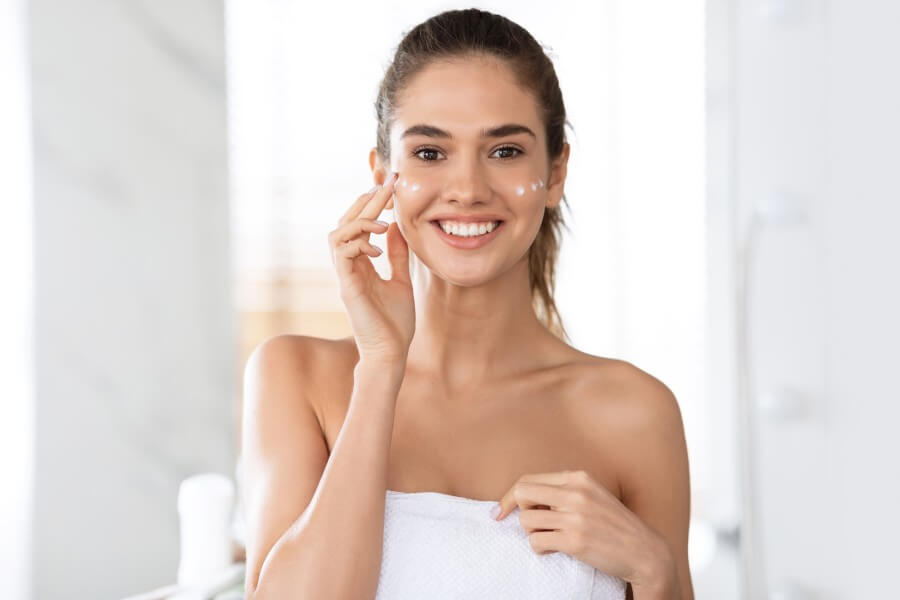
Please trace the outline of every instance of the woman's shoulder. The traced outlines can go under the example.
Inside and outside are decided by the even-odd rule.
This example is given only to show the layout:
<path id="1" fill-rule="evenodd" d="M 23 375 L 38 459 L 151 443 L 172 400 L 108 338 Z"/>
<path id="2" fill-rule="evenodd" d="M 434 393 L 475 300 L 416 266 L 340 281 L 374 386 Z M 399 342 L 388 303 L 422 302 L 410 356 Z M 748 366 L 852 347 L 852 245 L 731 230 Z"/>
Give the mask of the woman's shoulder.
<path id="1" fill-rule="evenodd" d="M 570 378 L 574 382 L 574 393 L 567 395 L 570 419 L 580 437 L 592 445 L 598 460 L 597 472 L 609 471 L 615 473 L 619 499 L 624 502 L 628 490 L 634 489 L 635 481 L 643 477 L 654 476 L 654 471 L 647 466 L 653 463 L 655 455 L 679 452 L 684 442 L 684 431 L 680 408 L 672 391 L 659 379 L 629 361 L 587 355 L 580 358 L 575 368 L 577 375 Z"/>
<path id="2" fill-rule="evenodd" d="M 294 397 L 307 399 L 321 420 L 328 411 L 329 399 L 337 394 L 347 394 L 352 389 L 354 368 L 359 358 L 353 337 L 331 339 L 299 334 L 289 334 L 285 333 L 272 336 L 259 343 L 248 359 L 246 369 L 252 368 L 289 383 L 295 389 Z"/>
<path id="3" fill-rule="evenodd" d="M 605 421 L 614 413 L 617 430 L 629 435 L 654 427 L 670 427 L 675 419 L 680 422 L 680 413 L 677 401 L 671 390 L 658 378 L 627 360 L 598 356 L 576 351 L 577 355 L 570 363 L 570 380 L 574 388 L 570 398 L 574 399 L 588 415 Z"/>
<path id="4" fill-rule="evenodd" d="M 353 384 L 353 370 L 358 360 L 358 354 L 353 337 L 334 339 L 298 334 L 277 334 L 262 341 L 253 351 L 247 363 L 247 368 L 261 369 L 262 373 L 277 377 L 282 384 L 291 387 L 290 398 L 307 402 L 316 415 L 323 433 L 328 438 L 327 423 L 336 419 L 341 406 L 337 399 L 349 397 Z"/>
<path id="5" fill-rule="evenodd" d="M 658 390 L 666 386 L 659 379 L 631 362 L 624 359 L 591 355 L 583 352 L 578 351 L 578 359 L 573 361 L 585 381 L 594 385 L 613 386 L 621 389 L 626 388 L 638 391 L 647 391 L 653 388 Z"/>
<path id="6" fill-rule="evenodd" d="M 295 369 L 300 369 L 305 375 L 312 376 L 323 371 L 341 370 L 349 365 L 351 369 L 358 359 L 355 343 L 352 337 L 334 339 L 298 334 L 283 333 L 274 335 L 260 342 L 254 349 L 248 362 L 263 359 L 293 365 Z"/>

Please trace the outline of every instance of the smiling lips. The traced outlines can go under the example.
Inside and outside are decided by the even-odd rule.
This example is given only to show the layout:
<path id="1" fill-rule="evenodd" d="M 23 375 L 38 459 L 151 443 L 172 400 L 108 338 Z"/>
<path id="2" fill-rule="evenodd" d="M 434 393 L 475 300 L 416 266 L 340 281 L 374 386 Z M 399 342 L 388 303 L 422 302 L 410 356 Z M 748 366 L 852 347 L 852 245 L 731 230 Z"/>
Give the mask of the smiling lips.
<path id="1" fill-rule="evenodd" d="M 463 215 L 444 214 L 437 216 L 430 221 L 435 227 L 440 238 L 453 247 L 461 249 L 474 249 L 484 246 L 497 236 L 497 231 L 503 228 L 504 220 L 493 214 L 463 216 Z M 533 192 L 545 186 L 543 180 L 539 178 L 537 182 L 529 184 Z M 517 195 L 524 195 L 525 186 L 519 185 L 516 191 Z M 411 183 L 404 179 L 399 182 L 401 187 L 405 188 Z M 413 192 L 419 188 L 418 183 L 412 183 Z"/>
<path id="2" fill-rule="evenodd" d="M 474 249 L 484 246 L 497 236 L 497 232 L 501 230 L 504 222 L 499 220 L 494 221 L 464 222 L 440 219 L 432 222 L 440 238 L 455 248 L 464 249 Z"/>
<path id="3" fill-rule="evenodd" d="M 500 222 L 500 220 L 495 220 L 475 222 L 468 222 L 453 220 L 446 220 L 442 219 L 437 221 L 445 233 L 463 237 L 471 237 L 491 232 Z"/>

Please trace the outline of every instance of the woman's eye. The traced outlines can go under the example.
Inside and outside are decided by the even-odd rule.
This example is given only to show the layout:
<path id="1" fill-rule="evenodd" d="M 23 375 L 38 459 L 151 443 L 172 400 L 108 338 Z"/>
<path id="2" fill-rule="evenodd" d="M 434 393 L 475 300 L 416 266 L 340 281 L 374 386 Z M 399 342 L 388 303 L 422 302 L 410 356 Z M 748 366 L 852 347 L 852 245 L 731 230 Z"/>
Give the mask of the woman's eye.
<path id="1" fill-rule="evenodd" d="M 432 162 L 438 159 L 436 158 L 425 158 L 420 154 L 425 153 L 430 153 L 429 155 L 437 154 L 440 152 L 433 148 L 420 148 L 413 151 L 412 155 L 418 157 L 427 162 Z"/>
<path id="2" fill-rule="evenodd" d="M 515 154 L 501 157 L 501 160 L 506 160 L 514 158 L 524 153 L 523 151 L 515 147 L 509 146 L 502 146 L 504 147 L 497 148 L 494 152 L 507 151 L 514 151 Z"/>
<path id="3" fill-rule="evenodd" d="M 413 156 L 417 157 L 426 162 L 433 162 L 440 159 L 436 156 L 440 154 L 440 151 L 434 148 L 426 147 L 416 149 L 412 153 Z M 498 156 L 502 160 L 511 160 L 525 153 L 524 151 L 512 146 L 503 146 L 497 149 L 491 154 L 495 154 L 499 152 L 507 152 L 502 156 Z"/>

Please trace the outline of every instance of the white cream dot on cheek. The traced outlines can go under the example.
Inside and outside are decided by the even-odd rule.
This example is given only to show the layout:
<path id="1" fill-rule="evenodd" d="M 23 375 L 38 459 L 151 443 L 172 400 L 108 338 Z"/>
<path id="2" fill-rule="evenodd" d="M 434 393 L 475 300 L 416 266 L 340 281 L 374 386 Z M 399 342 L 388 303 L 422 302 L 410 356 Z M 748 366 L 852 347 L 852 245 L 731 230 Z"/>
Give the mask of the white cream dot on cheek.
<path id="1" fill-rule="evenodd" d="M 408 183 L 405 179 L 401 181 L 401 185 L 402 187 L 406 187 Z"/>
<path id="2" fill-rule="evenodd" d="M 520 196 L 524 195 L 525 191 L 524 187 L 520 185 L 521 186 L 517 186 L 516 190 L 516 194 L 519 196 Z"/>
<path id="3" fill-rule="evenodd" d="M 536 191 L 538 186 L 534 183 L 532 183 L 531 186 L 532 191 Z"/>
<path id="4" fill-rule="evenodd" d="M 417 183 L 413 183 L 411 187 L 412 192 L 413 191 L 417 191 L 420 189 L 420 185 Z"/>

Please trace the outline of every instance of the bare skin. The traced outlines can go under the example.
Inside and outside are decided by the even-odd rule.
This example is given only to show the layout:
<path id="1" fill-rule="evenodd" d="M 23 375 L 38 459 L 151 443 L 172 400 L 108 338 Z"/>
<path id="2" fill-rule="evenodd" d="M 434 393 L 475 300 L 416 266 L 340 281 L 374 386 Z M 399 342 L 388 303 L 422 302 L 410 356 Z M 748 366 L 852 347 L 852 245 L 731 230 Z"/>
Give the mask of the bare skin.
<path id="1" fill-rule="evenodd" d="M 668 535 L 682 588 L 680 599 L 694 598 L 687 559 L 687 524 L 683 522 L 684 505 L 663 510 L 652 504 L 653 489 L 686 486 L 686 456 L 678 441 L 681 424 L 660 382 L 628 362 L 585 354 L 550 336 L 545 345 L 548 354 L 540 359 L 542 365 L 505 380 L 475 382 L 469 387 L 450 391 L 442 380 L 409 364 L 398 395 L 390 451 L 387 489 L 408 492 L 431 491 L 480 500 L 499 500 L 522 474 L 584 469 L 628 508 Z M 334 370 L 320 371 L 323 383 L 316 385 L 315 408 L 328 449 L 332 447 L 346 415 L 352 384 L 352 368 L 358 358 L 353 338 L 325 342 L 318 350 L 331 357 L 316 363 L 334 366 Z M 663 470 L 659 461 L 640 461 L 648 451 L 648 436 L 673 439 L 671 459 L 682 471 Z M 629 584 L 628 598 L 636 597 Z M 671 489 L 659 495 L 667 497 Z"/>
<path id="2" fill-rule="evenodd" d="M 443 186 L 417 195 L 395 186 L 396 196 L 377 198 L 380 207 L 394 210 L 396 224 L 388 234 L 389 254 L 397 256 L 399 245 L 406 244 L 423 264 L 409 290 L 414 296 L 414 321 L 402 287 L 391 289 L 390 301 L 349 307 L 355 335 L 338 341 L 286 335 L 280 360 L 295 372 L 322 439 L 295 450 L 309 455 L 283 467 L 286 478 L 304 468 L 304 489 L 293 493 L 282 486 L 254 506 L 250 525 L 263 532 L 248 553 L 248 570 L 257 573 L 270 547 L 310 501 L 318 475 L 336 446 L 356 443 L 340 436 L 359 390 L 354 384 L 355 367 L 385 356 L 384 364 L 400 364 L 390 429 L 385 434 L 387 458 L 381 483 L 367 484 L 376 493 L 365 507 L 375 514 L 384 507 L 378 490 L 432 491 L 481 500 L 505 500 L 507 514 L 523 475 L 584 471 L 594 486 L 610 492 L 610 534 L 628 529 L 630 543 L 606 553 L 620 556 L 621 575 L 630 582 L 629 597 L 693 600 L 687 557 L 689 494 L 687 458 L 680 412 L 674 397 L 661 382 L 627 362 L 593 356 L 576 350 L 550 333 L 532 312 L 526 253 L 540 226 L 544 210 L 561 202 L 569 148 L 549 162 L 541 119 L 532 96 L 518 87 L 508 71 L 492 61 L 470 60 L 433 64 L 412 80 L 402 97 L 391 132 L 392 164 L 382 164 L 373 148 L 369 161 L 375 183 L 383 183 L 393 170 L 402 180 L 441 180 Z M 454 248 L 438 237 L 431 219 L 446 214 L 502 214 L 504 231 L 477 251 Z M 258 440 L 291 438 L 284 421 L 299 420 L 290 404 L 304 401 L 285 382 L 279 392 L 286 406 L 283 419 L 275 412 L 253 432 Z M 481 129 L 507 123 L 523 124 L 534 132 L 483 138 Z M 537 193 L 510 196 L 508 184 L 537 178 L 546 183 Z M 423 123 L 436 126 L 453 136 L 401 135 L 409 126 Z M 511 144 L 524 153 L 503 162 L 495 150 Z M 363 232 L 356 261 L 374 255 Z M 428 145 L 432 157 L 443 155 L 444 161 L 425 161 L 415 150 Z M 362 216 L 376 219 L 381 209 L 370 209 L 371 199 Z M 307 533 L 306 547 L 315 547 L 319 534 Z M 389 326 L 369 327 L 377 315 Z"/>
<path id="3" fill-rule="evenodd" d="M 436 491 L 474 499 L 498 500 L 519 475 L 529 472 L 587 468 L 610 489 L 622 495 L 615 470 L 605 463 L 606 452 L 598 452 L 605 440 L 583 420 L 583 393 L 578 390 L 587 374 L 605 367 L 613 372 L 621 364 L 557 347 L 561 355 L 541 366 L 503 380 L 485 381 L 468 388 L 449 389 L 443 381 L 409 363 L 398 396 L 391 444 L 388 489 L 399 491 Z M 348 404 L 350 384 L 324 386 L 316 411 L 322 418 L 324 435 L 330 449 L 339 432 Z M 346 365 L 355 363 L 356 348 L 351 337 L 330 351 L 346 354 L 334 363 L 337 370 L 327 375 L 332 382 L 347 381 Z"/>

